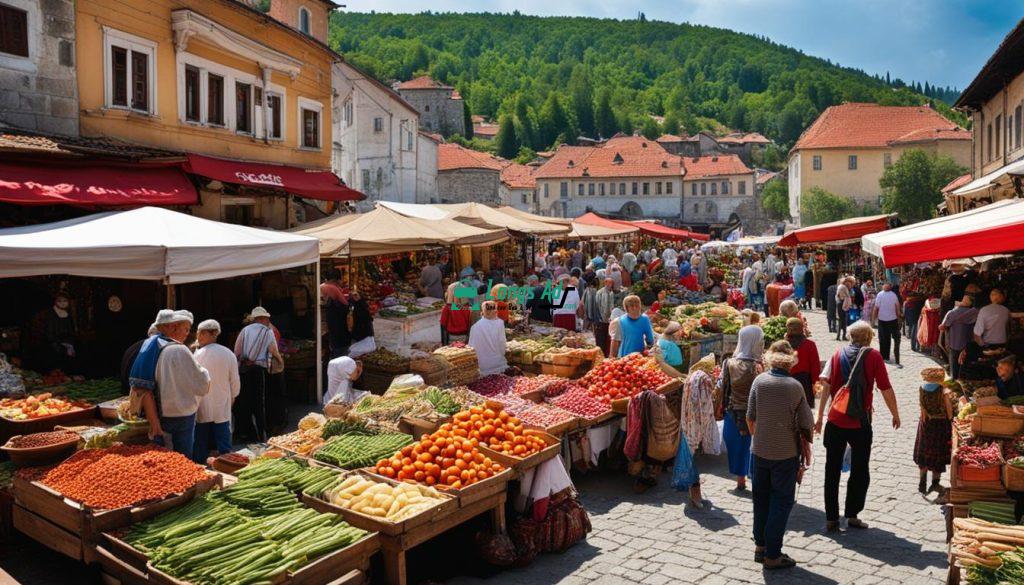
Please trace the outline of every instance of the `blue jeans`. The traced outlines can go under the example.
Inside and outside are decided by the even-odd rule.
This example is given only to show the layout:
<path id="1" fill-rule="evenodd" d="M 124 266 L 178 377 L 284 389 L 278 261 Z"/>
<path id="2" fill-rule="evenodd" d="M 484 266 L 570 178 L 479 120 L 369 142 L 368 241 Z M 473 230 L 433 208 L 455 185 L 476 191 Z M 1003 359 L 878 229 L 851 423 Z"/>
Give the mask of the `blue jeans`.
<path id="1" fill-rule="evenodd" d="M 765 547 L 765 559 L 776 559 L 781 556 L 783 539 L 789 516 L 795 502 L 796 480 L 799 464 L 799 457 L 776 461 L 764 459 L 754 455 L 752 474 L 752 493 L 754 508 L 753 531 L 755 546 Z"/>
<path id="2" fill-rule="evenodd" d="M 195 414 L 177 417 L 160 417 L 160 422 L 163 432 L 171 436 L 173 450 L 191 459 L 193 455 L 194 436 L 195 428 Z"/>
<path id="3" fill-rule="evenodd" d="M 214 450 L 221 454 L 231 452 L 232 448 L 231 436 L 230 421 L 220 423 L 197 423 L 195 426 L 195 438 L 192 458 L 197 463 L 205 465 L 209 451 L 210 439 L 212 434 Z"/>

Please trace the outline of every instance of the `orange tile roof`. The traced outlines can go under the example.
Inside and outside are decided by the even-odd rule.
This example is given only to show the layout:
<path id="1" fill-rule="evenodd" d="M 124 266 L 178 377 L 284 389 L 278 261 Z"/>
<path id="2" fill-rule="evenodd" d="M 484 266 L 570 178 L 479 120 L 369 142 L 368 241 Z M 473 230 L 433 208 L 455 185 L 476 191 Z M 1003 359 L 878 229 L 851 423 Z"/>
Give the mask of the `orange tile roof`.
<path id="1" fill-rule="evenodd" d="M 963 130 L 928 106 L 885 106 L 863 103 L 847 103 L 827 108 L 818 118 L 800 137 L 793 150 L 812 148 L 880 148 L 888 146 L 909 134 L 921 131 L 940 131 Z M 944 138 L 961 139 L 957 133 L 951 132 Z"/>
<path id="2" fill-rule="evenodd" d="M 757 132 L 749 132 L 745 133 L 741 132 L 729 133 L 728 135 L 716 138 L 718 142 L 722 143 L 745 144 L 749 143 L 756 144 L 768 144 L 772 141 Z"/>
<path id="3" fill-rule="evenodd" d="M 500 127 L 496 124 L 483 123 L 474 124 L 473 130 L 475 135 L 479 135 L 483 137 L 494 137 L 498 132 Z"/>
<path id="4" fill-rule="evenodd" d="M 777 172 L 767 172 L 759 175 L 756 179 L 756 184 L 761 185 L 765 184 L 781 175 Z"/>
<path id="5" fill-rule="evenodd" d="M 432 133 L 421 130 L 418 130 L 419 134 L 428 138 L 440 144 L 445 142 L 444 137 L 440 134 L 436 133 Z"/>
<path id="6" fill-rule="evenodd" d="M 500 176 L 502 182 L 510 188 L 517 189 L 534 189 L 536 186 L 536 180 L 534 174 L 538 167 L 533 167 L 512 162 L 502 169 Z"/>
<path id="7" fill-rule="evenodd" d="M 471 115 L 471 120 L 474 124 L 483 123 L 487 120 L 481 115 Z"/>
<path id="8" fill-rule="evenodd" d="M 682 161 L 686 170 L 686 180 L 727 175 L 732 175 L 752 173 L 752 169 L 746 166 L 737 155 L 716 155 L 718 156 L 686 157 Z"/>
<path id="9" fill-rule="evenodd" d="M 655 140 L 660 143 L 676 143 L 686 141 L 686 137 L 669 134 L 665 134 L 661 136 Z"/>
<path id="10" fill-rule="evenodd" d="M 925 128 L 912 131 L 892 141 L 891 144 L 903 144 L 925 142 L 929 142 L 937 140 L 972 140 L 972 134 L 970 131 L 958 128 Z"/>
<path id="11" fill-rule="evenodd" d="M 501 171 L 509 162 L 492 155 L 466 148 L 454 143 L 443 143 L 438 146 L 438 171 L 465 169 L 481 169 Z"/>
<path id="12" fill-rule="evenodd" d="M 460 100 L 462 99 L 461 95 L 458 91 L 458 90 L 453 89 L 450 95 L 449 99 L 456 100 Z"/>
<path id="13" fill-rule="evenodd" d="M 681 158 L 668 152 L 658 143 L 639 136 L 617 136 L 598 146 L 560 146 L 548 162 L 536 172 L 536 178 L 621 177 L 667 176 L 681 176 L 684 172 Z"/>
<path id="14" fill-rule="evenodd" d="M 941 189 L 941 193 L 946 194 L 965 185 L 972 180 L 972 173 L 967 173 L 952 180 Z"/>
<path id="15" fill-rule="evenodd" d="M 435 80 L 429 76 L 421 76 L 408 81 L 403 82 L 398 85 L 397 89 L 402 90 L 438 89 L 452 89 L 451 87 L 443 84 Z"/>

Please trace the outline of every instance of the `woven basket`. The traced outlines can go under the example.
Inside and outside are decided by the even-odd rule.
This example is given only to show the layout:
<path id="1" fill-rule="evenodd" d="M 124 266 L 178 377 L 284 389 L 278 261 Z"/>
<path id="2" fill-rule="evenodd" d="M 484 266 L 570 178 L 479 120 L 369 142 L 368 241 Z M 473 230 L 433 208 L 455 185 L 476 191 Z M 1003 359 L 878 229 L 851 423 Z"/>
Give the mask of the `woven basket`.
<path id="1" fill-rule="evenodd" d="M 1024 431 L 1024 418 L 999 416 L 989 416 L 980 414 L 976 414 L 973 418 L 971 428 L 974 435 L 986 436 L 1006 438 L 1012 438 Z"/>
<path id="2" fill-rule="evenodd" d="M 435 357 L 429 357 L 410 361 L 410 372 L 421 376 L 427 385 L 440 386 L 447 384 L 448 380 L 449 366 L 445 360 Z"/>
<path id="3" fill-rule="evenodd" d="M 393 373 L 380 372 L 364 369 L 359 384 L 361 388 L 377 395 L 381 395 L 389 388 L 392 381 L 397 375 Z"/>
<path id="4" fill-rule="evenodd" d="M 1007 464 L 1003 466 L 1004 487 L 1009 491 L 1024 491 L 1024 468 L 1017 467 Z"/>

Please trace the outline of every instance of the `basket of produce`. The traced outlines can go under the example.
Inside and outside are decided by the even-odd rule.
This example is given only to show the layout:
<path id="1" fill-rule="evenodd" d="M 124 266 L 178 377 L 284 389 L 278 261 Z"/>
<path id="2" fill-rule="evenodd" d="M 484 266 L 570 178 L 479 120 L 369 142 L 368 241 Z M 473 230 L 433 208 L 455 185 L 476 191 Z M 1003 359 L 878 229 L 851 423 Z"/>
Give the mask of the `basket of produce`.
<path id="1" fill-rule="evenodd" d="M 454 385 L 467 385 L 479 378 L 479 364 L 475 350 L 462 343 L 454 343 L 448 346 L 439 347 L 433 354 L 442 358 L 449 364 L 448 377 L 448 383 Z"/>
<path id="2" fill-rule="evenodd" d="M 81 438 L 76 432 L 64 430 L 13 436 L 1 448 L 17 467 L 22 467 L 47 464 L 63 460 L 76 450 Z"/>
<path id="3" fill-rule="evenodd" d="M 953 459 L 954 471 L 953 475 L 962 487 L 982 487 L 982 485 L 994 484 L 999 485 L 1001 481 L 1003 460 L 1000 447 L 996 441 L 986 445 L 960 445 Z"/>
<path id="4" fill-rule="evenodd" d="M 55 395 L 60 395 L 70 400 L 95 404 L 114 399 L 122 395 L 120 380 L 113 378 L 104 378 L 91 380 L 72 380 L 50 388 L 50 392 Z"/>
<path id="5" fill-rule="evenodd" d="M 412 436 L 402 433 L 381 433 L 372 435 L 352 434 L 345 434 L 332 437 L 314 453 L 313 457 L 318 461 L 344 469 L 355 469 L 372 465 L 381 459 L 395 453 L 412 442 Z"/>
<path id="6" fill-rule="evenodd" d="M 540 430 L 530 429 L 524 429 L 523 435 L 526 439 L 525 445 L 530 453 L 525 452 L 519 455 L 509 454 L 503 450 L 499 451 L 483 445 L 478 446 L 481 451 L 496 461 L 514 470 L 519 474 L 538 465 L 543 462 L 553 458 L 560 452 L 562 442 L 558 438 Z"/>
<path id="7" fill-rule="evenodd" d="M 977 436 L 986 436 L 1006 438 L 1012 438 L 1024 431 L 1024 418 L 1013 415 L 1011 410 L 1010 416 L 1000 415 L 984 414 L 979 411 L 972 419 L 971 428 L 973 434 Z"/>
<path id="8" fill-rule="evenodd" d="M 236 475 L 239 471 L 248 466 L 250 462 L 250 458 L 239 453 L 226 453 L 212 459 L 210 466 L 219 472 L 232 475 Z"/>
<path id="9" fill-rule="evenodd" d="M 364 354 L 359 358 L 364 365 L 364 369 L 380 372 L 386 372 L 394 374 L 400 374 L 409 372 L 410 364 L 410 358 L 401 355 L 382 347 L 375 350 L 369 353 Z"/>
<path id="10" fill-rule="evenodd" d="M 94 418 L 95 408 L 92 404 L 54 396 L 48 392 L 21 398 L 8 398 L 0 399 L 0 441 L 4 441 L 14 435 L 24 435 L 32 433 L 52 430 L 54 426 Z"/>
<path id="11" fill-rule="evenodd" d="M 580 426 L 591 426 L 608 420 L 616 415 L 609 406 L 604 404 L 584 389 L 578 386 L 557 396 L 546 398 L 548 402 L 562 409 L 577 415 L 580 419 Z"/>
<path id="12" fill-rule="evenodd" d="M 354 526 L 390 536 L 399 536 L 418 526 L 426 524 L 449 514 L 458 507 L 458 502 L 450 495 L 442 493 L 432 487 L 415 483 L 401 482 L 369 473 L 356 472 L 343 479 L 340 483 L 319 493 L 304 496 L 303 501 L 316 510 L 338 514 Z"/>
<path id="13" fill-rule="evenodd" d="M 425 384 L 436 386 L 440 386 L 447 383 L 449 367 L 447 361 L 437 356 L 430 355 L 425 357 L 411 360 L 409 371 L 422 377 Z"/>
<path id="14" fill-rule="evenodd" d="M 1024 492 L 1024 456 L 1018 456 L 1007 461 L 1003 468 L 1003 481 L 1005 488 L 1009 491 L 1013 491 Z"/>
<path id="15" fill-rule="evenodd" d="M 358 381 L 359 387 L 376 395 L 381 395 L 389 388 L 393 380 L 398 374 L 395 373 L 374 371 L 369 369 L 364 369 Z"/>

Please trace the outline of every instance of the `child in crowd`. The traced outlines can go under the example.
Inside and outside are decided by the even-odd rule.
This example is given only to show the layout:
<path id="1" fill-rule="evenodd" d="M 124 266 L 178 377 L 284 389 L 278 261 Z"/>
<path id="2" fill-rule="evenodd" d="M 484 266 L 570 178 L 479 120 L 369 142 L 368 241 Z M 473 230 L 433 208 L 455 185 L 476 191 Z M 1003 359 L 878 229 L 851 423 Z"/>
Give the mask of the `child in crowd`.
<path id="1" fill-rule="evenodd" d="M 923 494 L 940 490 L 940 479 L 951 456 L 951 432 L 952 404 L 942 383 L 945 379 L 945 371 L 941 366 L 923 369 L 921 373 L 924 382 L 919 390 L 920 416 L 913 457 L 920 470 L 919 491 Z M 932 473 L 932 483 L 927 485 L 926 476 L 929 469 Z"/>

